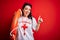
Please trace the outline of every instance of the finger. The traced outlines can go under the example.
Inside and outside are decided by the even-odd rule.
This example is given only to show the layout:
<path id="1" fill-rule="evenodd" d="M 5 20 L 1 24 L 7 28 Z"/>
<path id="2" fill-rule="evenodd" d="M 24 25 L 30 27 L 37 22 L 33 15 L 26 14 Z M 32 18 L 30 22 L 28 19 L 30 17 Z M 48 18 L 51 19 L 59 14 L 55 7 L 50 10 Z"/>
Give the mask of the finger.
<path id="1" fill-rule="evenodd" d="M 38 17 L 41 18 L 41 16 Z"/>
<path id="2" fill-rule="evenodd" d="M 41 18 L 41 16 L 39 16 L 38 19 L 39 21 Z"/>
<path id="3" fill-rule="evenodd" d="M 40 15 L 38 18 L 38 21 L 41 17 Z"/>
<path id="4" fill-rule="evenodd" d="M 43 22 L 43 19 L 41 17 L 41 22 Z"/>

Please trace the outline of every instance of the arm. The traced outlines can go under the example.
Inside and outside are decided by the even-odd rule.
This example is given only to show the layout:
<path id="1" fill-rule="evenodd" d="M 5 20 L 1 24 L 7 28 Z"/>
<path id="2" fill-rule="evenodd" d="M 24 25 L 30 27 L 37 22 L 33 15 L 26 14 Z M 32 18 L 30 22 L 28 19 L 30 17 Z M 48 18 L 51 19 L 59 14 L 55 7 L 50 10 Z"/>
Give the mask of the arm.
<path id="1" fill-rule="evenodd" d="M 42 19 L 39 15 L 38 20 L 38 22 L 36 26 L 36 31 L 38 31 L 40 26 L 40 23 L 44 21 Z"/>

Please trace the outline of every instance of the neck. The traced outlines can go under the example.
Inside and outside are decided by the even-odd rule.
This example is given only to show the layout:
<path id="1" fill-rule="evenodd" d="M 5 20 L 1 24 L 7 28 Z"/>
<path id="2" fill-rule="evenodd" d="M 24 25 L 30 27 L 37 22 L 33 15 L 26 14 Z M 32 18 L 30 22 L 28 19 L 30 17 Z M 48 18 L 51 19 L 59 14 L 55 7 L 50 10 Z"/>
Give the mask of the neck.
<path id="1" fill-rule="evenodd" d="M 27 18 L 29 17 L 27 16 L 23 16 Z"/>

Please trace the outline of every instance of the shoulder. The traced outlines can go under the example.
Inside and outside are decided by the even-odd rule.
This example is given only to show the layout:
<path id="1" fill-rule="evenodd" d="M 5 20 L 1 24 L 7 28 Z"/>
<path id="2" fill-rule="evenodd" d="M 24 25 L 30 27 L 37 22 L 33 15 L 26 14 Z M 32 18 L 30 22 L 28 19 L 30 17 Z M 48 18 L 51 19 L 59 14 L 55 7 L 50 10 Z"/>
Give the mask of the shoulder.
<path id="1" fill-rule="evenodd" d="M 35 17 L 32 17 L 33 20 L 36 20 Z"/>
<path id="2" fill-rule="evenodd" d="M 35 22 L 37 22 L 35 17 L 32 17 L 32 21 Z"/>
<path id="3" fill-rule="evenodd" d="M 22 20 L 23 17 L 21 15 L 18 20 L 18 21 Z"/>

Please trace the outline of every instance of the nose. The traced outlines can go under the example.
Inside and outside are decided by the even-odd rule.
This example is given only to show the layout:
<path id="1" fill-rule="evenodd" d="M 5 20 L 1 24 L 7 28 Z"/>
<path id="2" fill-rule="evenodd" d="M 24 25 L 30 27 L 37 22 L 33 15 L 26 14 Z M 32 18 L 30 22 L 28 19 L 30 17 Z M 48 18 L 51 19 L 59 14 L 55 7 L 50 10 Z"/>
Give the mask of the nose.
<path id="1" fill-rule="evenodd" d="M 30 13 L 30 10 L 27 10 L 27 13 Z"/>

